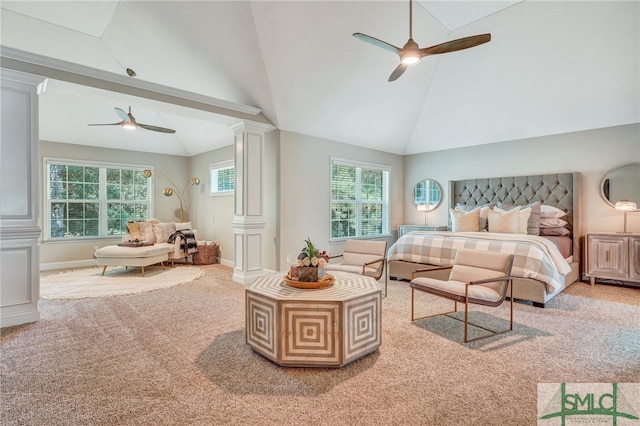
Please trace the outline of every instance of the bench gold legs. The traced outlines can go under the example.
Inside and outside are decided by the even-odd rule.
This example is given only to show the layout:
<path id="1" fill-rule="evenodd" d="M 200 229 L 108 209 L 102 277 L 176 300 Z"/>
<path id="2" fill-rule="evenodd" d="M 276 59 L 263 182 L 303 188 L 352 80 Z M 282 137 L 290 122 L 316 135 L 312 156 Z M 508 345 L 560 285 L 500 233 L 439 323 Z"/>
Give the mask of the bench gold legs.
<path id="1" fill-rule="evenodd" d="M 145 267 L 146 266 L 141 266 L 141 274 L 144 278 Z M 163 270 L 166 270 L 163 260 L 160 262 L 159 263 Z M 105 265 L 103 268 L 102 272 L 102 276 L 104 276 L 106 269 L 108 265 Z M 125 266 L 126 269 L 128 269 L 128 266 Z"/>

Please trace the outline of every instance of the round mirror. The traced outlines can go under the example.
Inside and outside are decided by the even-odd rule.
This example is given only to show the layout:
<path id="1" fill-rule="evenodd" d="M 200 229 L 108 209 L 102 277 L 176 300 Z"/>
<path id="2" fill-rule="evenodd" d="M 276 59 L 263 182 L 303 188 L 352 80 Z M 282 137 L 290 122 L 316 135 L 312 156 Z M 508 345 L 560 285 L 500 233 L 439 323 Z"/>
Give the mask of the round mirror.
<path id="1" fill-rule="evenodd" d="M 442 201 L 442 190 L 440 185 L 435 181 L 428 178 L 417 183 L 414 188 L 414 201 L 419 211 L 431 211 L 436 209 Z"/>
<path id="2" fill-rule="evenodd" d="M 627 199 L 640 205 L 640 163 L 631 163 L 615 169 L 605 174 L 601 184 L 601 194 L 605 201 L 613 207 L 619 200 Z"/>

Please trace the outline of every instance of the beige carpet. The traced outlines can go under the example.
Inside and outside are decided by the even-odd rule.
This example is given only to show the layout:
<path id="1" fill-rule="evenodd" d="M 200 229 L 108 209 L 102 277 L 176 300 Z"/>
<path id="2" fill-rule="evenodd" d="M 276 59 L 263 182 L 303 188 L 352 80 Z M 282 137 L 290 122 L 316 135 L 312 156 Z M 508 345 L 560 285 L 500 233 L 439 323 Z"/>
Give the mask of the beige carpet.
<path id="1" fill-rule="evenodd" d="M 158 265 L 145 267 L 145 276 L 141 276 L 141 269 L 137 267 L 108 267 L 104 276 L 102 275 L 103 267 L 84 268 L 57 273 L 43 274 L 40 281 L 40 295 L 42 299 L 69 299 L 103 297 L 141 293 L 170 287 L 194 280 L 203 275 L 204 271 L 198 267 L 185 265 L 173 267 L 166 266 L 164 270 Z"/>
<path id="2" fill-rule="evenodd" d="M 383 300 L 382 343 L 379 351 L 341 369 L 280 368 L 253 352 L 245 343 L 244 288 L 230 280 L 232 268 L 207 264 L 202 278 L 160 291 L 117 297 L 70 300 L 43 300 L 40 304 L 42 319 L 37 323 L 1 330 L 0 425 L 469 425 L 537 425 L 537 383 L 576 382 L 640 382 L 640 289 L 576 283 L 542 309 L 523 304 L 515 305 L 515 331 L 466 345 L 462 341 L 462 323 L 445 317 L 410 323 L 410 292 L 405 282 L 389 282 L 389 296 Z M 505 324 L 509 311 L 506 305 L 498 309 L 474 308 L 473 318 L 497 325 Z M 423 308 L 434 309 L 442 306 L 434 300 L 421 299 Z"/>

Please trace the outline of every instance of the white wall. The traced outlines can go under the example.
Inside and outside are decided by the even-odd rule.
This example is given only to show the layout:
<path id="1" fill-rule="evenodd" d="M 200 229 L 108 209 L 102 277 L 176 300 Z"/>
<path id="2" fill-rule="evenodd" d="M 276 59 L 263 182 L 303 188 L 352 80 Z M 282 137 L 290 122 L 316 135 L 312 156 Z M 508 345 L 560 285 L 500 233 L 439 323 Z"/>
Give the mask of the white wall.
<path id="1" fill-rule="evenodd" d="M 281 240 L 279 270 L 287 270 L 289 266 L 286 262 L 286 256 L 290 255 L 293 263 L 304 245 L 304 241 L 308 236 L 319 249 L 327 250 L 330 254 L 341 254 L 343 249 L 343 244 L 330 244 L 330 157 L 336 157 L 346 159 L 387 165 L 391 167 L 390 180 L 390 227 L 393 232 L 402 221 L 403 161 L 401 156 L 290 132 L 281 131 L 280 160 L 280 230 Z"/>
<path id="2" fill-rule="evenodd" d="M 621 212 L 616 211 L 603 200 L 600 194 L 601 181 L 607 172 L 623 164 L 640 161 L 640 123 L 607 128 L 464 148 L 405 156 L 404 220 L 408 224 L 424 224 L 424 214 L 416 211 L 412 197 L 413 186 L 421 179 L 430 178 L 439 182 L 444 191 L 443 204 L 429 215 L 430 224 L 446 225 L 449 202 L 448 180 L 568 172 L 580 172 L 582 177 L 582 205 L 583 231 L 588 232 L 622 231 L 623 217 Z M 628 214 L 628 230 L 640 232 L 640 213 Z"/>

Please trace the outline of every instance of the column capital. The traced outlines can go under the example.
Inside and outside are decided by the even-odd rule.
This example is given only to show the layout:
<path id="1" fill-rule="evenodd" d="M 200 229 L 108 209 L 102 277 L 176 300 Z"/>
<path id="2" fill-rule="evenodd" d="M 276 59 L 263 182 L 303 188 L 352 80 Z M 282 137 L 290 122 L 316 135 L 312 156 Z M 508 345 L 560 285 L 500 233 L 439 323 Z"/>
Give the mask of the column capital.
<path id="1" fill-rule="evenodd" d="M 263 134 L 276 128 L 271 124 L 255 122 L 246 120 L 242 120 L 231 125 L 229 127 L 234 133 L 236 135 L 241 133 L 246 132 L 257 134 Z"/>

